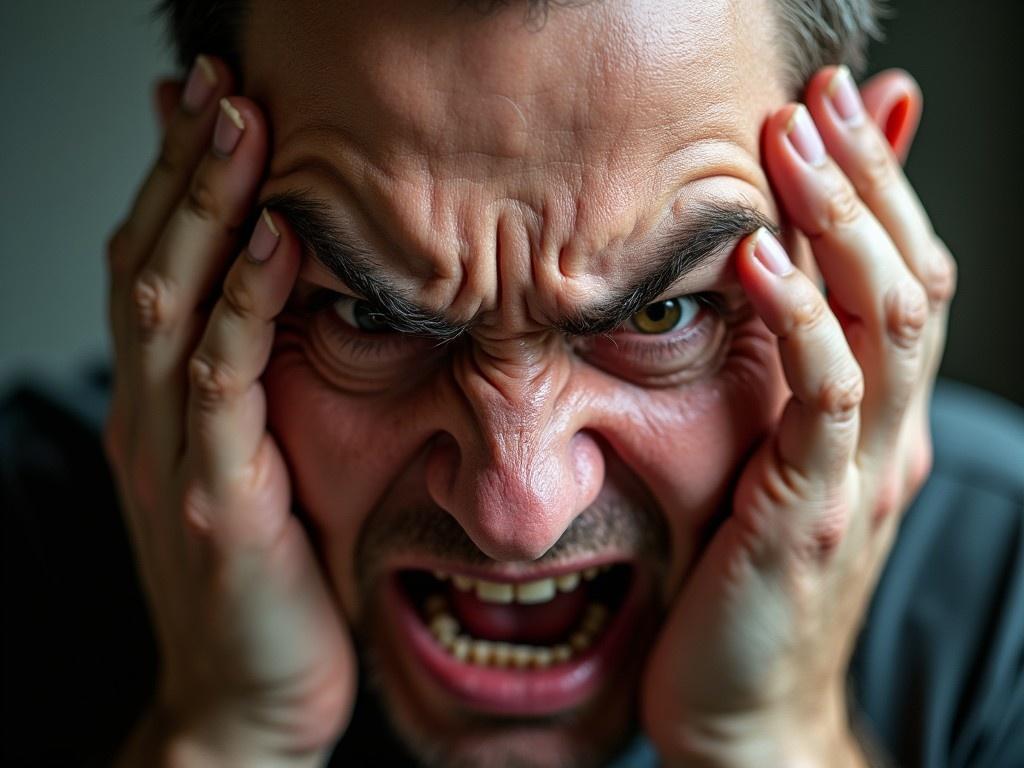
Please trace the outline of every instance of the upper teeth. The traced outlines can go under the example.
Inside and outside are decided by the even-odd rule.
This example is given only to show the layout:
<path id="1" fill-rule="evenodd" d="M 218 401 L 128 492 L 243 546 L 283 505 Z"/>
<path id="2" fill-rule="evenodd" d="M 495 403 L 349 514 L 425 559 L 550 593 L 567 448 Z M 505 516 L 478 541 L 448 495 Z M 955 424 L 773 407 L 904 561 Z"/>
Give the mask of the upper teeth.
<path id="1" fill-rule="evenodd" d="M 441 581 L 451 578 L 454 587 L 461 591 L 472 591 L 481 602 L 497 604 L 506 604 L 514 602 L 522 604 L 539 604 L 551 601 L 559 591 L 570 592 L 578 588 L 581 582 L 593 580 L 599 573 L 610 569 L 610 564 L 599 567 L 589 567 L 580 571 L 563 574 L 556 577 L 546 578 L 516 584 L 505 582 L 498 582 L 457 574 L 451 574 L 438 570 L 434 571 L 434 576 Z"/>

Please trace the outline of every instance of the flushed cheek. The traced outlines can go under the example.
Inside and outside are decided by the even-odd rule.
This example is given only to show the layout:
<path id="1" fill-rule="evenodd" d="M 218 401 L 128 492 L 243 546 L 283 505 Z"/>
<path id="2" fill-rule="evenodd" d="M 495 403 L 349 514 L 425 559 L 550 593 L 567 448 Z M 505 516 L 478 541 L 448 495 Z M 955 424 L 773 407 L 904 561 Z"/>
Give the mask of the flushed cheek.
<path id="1" fill-rule="evenodd" d="M 317 544 L 347 616 L 353 617 L 357 605 L 354 570 L 356 540 L 369 513 L 376 508 L 397 473 L 414 460 L 429 436 L 409 420 L 409 406 L 392 398 L 349 396 L 328 385 L 300 352 L 287 350 L 274 354 L 264 377 L 268 398 L 268 419 L 272 430 L 289 462 L 295 497 L 313 525 L 319 538 Z"/>
<path id="2" fill-rule="evenodd" d="M 665 516 L 671 537 L 670 591 L 679 584 L 698 550 L 704 545 L 703 536 L 728 498 L 739 471 L 755 443 L 771 427 L 784 399 L 785 389 L 774 346 L 766 329 L 753 327 L 734 341 L 716 374 L 683 387 L 658 390 L 632 388 L 618 392 L 615 406 L 604 412 L 622 414 L 600 428 L 613 449 L 651 491 Z"/>

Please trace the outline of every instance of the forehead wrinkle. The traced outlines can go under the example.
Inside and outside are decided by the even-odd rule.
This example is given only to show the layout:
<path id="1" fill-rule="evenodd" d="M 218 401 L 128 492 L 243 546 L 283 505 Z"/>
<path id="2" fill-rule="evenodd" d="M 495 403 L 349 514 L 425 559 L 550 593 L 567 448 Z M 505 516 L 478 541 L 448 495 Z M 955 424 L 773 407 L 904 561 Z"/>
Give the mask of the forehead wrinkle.
<path id="1" fill-rule="evenodd" d="M 497 291 L 499 281 L 488 276 L 494 226 L 484 212 L 490 199 L 513 199 L 544 212 L 527 260 L 558 258 L 563 252 L 580 256 L 578 270 L 565 261 L 567 273 L 615 275 L 609 258 L 602 264 L 601 247 L 628 242 L 652 220 L 658 203 L 682 183 L 674 174 L 685 169 L 680 148 L 716 131 L 742 131 L 745 92 L 736 88 L 738 61 L 716 72 L 729 31 L 715 37 L 713 29 L 675 46 L 694 22 L 684 14 L 653 45 L 635 35 L 638 29 L 656 37 L 666 26 L 645 27 L 632 17 L 641 5 L 622 7 L 599 3 L 611 24 L 582 25 L 570 51 L 564 50 L 565 35 L 535 35 L 486 38 L 456 24 L 445 24 L 423 8 L 414 13 L 426 19 L 426 29 L 405 16 L 388 25 L 368 26 L 355 36 L 330 24 L 366 10 L 340 8 L 338 16 L 304 30 L 314 41 L 294 67 L 277 67 L 274 127 L 284 120 L 281 136 L 296 135 L 312 117 L 344 135 L 338 159 L 353 169 L 341 174 L 367 219 L 385 223 L 374 238 L 395 247 L 389 262 L 401 262 L 418 276 L 417 294 L 429 293 L 434 307 L 443 296 L 464 313 L 498 301 L 481 288 Z M 549 207 L 564 210 L 564 223 L 552 226 Z M 690 16 L 722 13 L 702 8 Z M 594 281 L 604 294 L 611 282 Z M 665 157 L 678 160 L 668 168 L 661 167 Z M 334 45 L 342 34 L 352 46 Z M 746 130 L 748 141 L 756 142 L 756 130 Z M 543 43 L 562 40 L 561 50 Z M 608 46 L 585 44 L 608 39 Z M 275 58 L 265 51 L 263 65 Z"/>

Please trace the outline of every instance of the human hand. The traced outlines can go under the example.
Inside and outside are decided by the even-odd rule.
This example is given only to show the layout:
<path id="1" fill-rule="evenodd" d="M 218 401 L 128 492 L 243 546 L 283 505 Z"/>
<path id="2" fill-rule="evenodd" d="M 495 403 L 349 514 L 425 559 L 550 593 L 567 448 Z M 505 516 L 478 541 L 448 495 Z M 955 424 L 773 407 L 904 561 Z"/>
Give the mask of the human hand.
<path id="1" fill-rule="evenodd" d="M 266 428 L 264 388 L 259 382 L 272 348 L 275 316 L 283 309 L 299 271 L 300 247 L 284 218 L 264 211 L 242 256 L 235 259 L 239 232 L 249 215 L 267 157 L 267 129 L 255 103 L 230 93 L 234 78 L 222 61 L 200 58 L 184 90 L 162 85 L 160 101 L 181 90 L 179 105 L 169 116 L 161 154 L 109 246 L 110 289 L 109 309 L 116 356 L 114 395 L 104 435 L 159 645 L 161 665 L 155 701 L 121 756 L 126 765 L 303 765 L 321 762 L 345 727 L 354 697 L 356 666 L 350 640 L 301 524 L 290 512 L 291 489 L 285 462 Z"/>
<path id="2" fill-rule="evenodd" d="M 931 469 L 931 446 L 926 409 L 941 355 L 955 272 L 953 260 L 935 234 L 891 147 L 905 155 L 920 99 L 915 83 L 904 73 L 887 73 L 865 88 L 866 110 L 847 71 L 830 67 L 814 76 L 806 92 L 807 109 L 790 103 L 768 118 L 762 135 L 766 167 L 788 219 L 802 234 L 787 241 L 792 254 L 809 245 L 827 287 L 828 298 L 791 262 L 779 242 L 764 230 L 744 240 L 737 249 L 736 268 L 752 305 L 777 338 L 783 369 L 792 394 L 776 427 L 745 466 L 734 494 L 732 513 L 716 533 L 679 594 L 647 663 L 642 694 L 642 722 L 666 764 L 713 766 L 851 765 L 862 761 L 849 734 L 845 698 L 845 676 L 862 617 L 892 543 L 901 515 Z M 899 92 L 911 102 L 910 122 L 895 124 L 879 106 Z"/>

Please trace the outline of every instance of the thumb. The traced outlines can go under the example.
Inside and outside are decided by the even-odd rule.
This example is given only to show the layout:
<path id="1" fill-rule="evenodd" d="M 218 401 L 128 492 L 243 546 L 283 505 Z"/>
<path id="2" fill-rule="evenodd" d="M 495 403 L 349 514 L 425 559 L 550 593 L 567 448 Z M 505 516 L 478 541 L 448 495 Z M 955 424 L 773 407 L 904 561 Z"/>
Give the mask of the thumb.
<path id="1" fill-rule="evenodd" d="M 923 105 L 922 92 L 916 80 L 904 70 L 890 69 L 877 74 L 862 84 L 861 94 L 866 110 L 882 131 L 900 162 L 904 163 L 909 152 L 920 121 Z"/>

